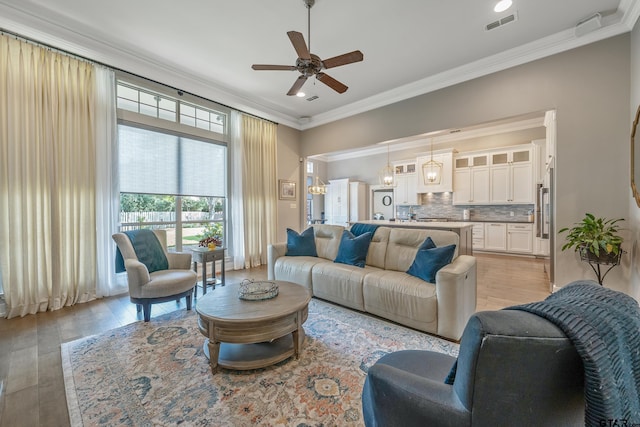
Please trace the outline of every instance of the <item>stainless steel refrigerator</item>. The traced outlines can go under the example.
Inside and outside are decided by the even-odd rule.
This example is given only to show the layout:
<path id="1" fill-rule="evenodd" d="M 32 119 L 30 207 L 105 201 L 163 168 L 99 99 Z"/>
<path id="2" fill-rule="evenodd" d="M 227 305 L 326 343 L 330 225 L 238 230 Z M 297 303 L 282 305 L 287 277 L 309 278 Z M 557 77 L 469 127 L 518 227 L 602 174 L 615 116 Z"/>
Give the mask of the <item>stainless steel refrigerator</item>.
<path id="1" fill-rule="evenodd" d="M 544 240 L 548 240 L 549 252 L 549 257 L 544 259 L 544 269 L 548 276 L 550 291 L 553 291 L 554 280 L 555 235 L 554 218 L 554 208 L 553 204 L 554 196 L 554 172 L 553 168 L 549 168 L 544 179 L 544 184 L 538 185 L 538 198 L 536 206 L 536 224 L 537 222 L 536 236 Z"/>

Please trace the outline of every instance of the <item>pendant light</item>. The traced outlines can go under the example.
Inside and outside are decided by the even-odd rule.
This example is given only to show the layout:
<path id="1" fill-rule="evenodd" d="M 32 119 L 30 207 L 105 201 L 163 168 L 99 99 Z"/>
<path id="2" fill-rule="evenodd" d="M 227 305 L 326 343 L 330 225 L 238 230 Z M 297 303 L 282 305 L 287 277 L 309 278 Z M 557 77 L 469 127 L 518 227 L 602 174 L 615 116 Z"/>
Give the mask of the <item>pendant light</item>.
<path id="1" fill-rule="evenodd" d="M 321 181 L 319 177 L 315 175 L 314 184 L 308 187 L 308 193 L 314 195 L 325 195 L 327 191 L 327 187 L 325 183 Z"/>
<path id="2" fill-rule="evenodd" d="M 389 144 L 387 144 L 387 165 L 380 170 L 378 176 L 379 174 L 379 182 L 381 186 L 388 187 L 397 187 L 397 181 L 394 175 L 394 170 L 391 165 L 389 159 Z"/>
<path id="3" fill-rule="evenodd" d="M 436 185 L 440 184 L 441 180 L 443 163 L 438 162 L 433 160 L 433 141 L 431 141 L 430 156 L 430 160 L 427 162 L 422 164 L 423 179 L 425 185 Z"/>

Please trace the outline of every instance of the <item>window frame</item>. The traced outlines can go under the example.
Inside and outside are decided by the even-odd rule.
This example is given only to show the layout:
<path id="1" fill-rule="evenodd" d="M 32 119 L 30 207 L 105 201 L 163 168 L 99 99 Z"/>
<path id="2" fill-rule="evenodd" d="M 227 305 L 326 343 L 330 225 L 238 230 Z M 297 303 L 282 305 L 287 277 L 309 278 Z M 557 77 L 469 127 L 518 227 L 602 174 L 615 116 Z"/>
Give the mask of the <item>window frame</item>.
<path id="1" fill-rule="evenodd" d="M 131 126 L 148 130 L 220 145 L 225 147 L 225 179 L 224 194 L 216 197 L 223 199 L 223 214 L 222 219 L 197 220 L 193 221 L 183 220 L 182 209 L 183 197 L 193 196 L 198 197 L 208 197 L 199 195 L 173 194 L 175 198 L 175 222 L 144 222 L 144 226 L 150 226 L 154 228 L 164 227 L 168 225 L 175 226 L 176 234 L 176 243 L 175 250 L 179 252 L 183 249 L 182 245 L 184 225 L 222 222 L 224 240 L 230 243 L 231 239 L 228 225 L 229 211 L 229 205 L 228 201 L 229 193 L 230 166 L 229 145 L 230 138 L 229 119 L 231 115 L 231 109 L 213 102 L 167 87 L 158 83 L 150 81 L 119 71 L 116 75 L 116 87 L 120 84 L 143 92 L 148 95 L 156 95 L 158 104 L 161 99 L 170 99 L 176 102 L 175 120 L 173 121 L 120 108 L 116 109 L 118 125 Z M 180 122 L 180 104 L 217 113 L 224 115 L 222 128 L 223 132 L 218 132 L 189 125 Z M 141 227 L 140 223 L 126 222 L 119 225 L 120 230 Z M 119 194 L 133 194 L 120 192 Z"/>

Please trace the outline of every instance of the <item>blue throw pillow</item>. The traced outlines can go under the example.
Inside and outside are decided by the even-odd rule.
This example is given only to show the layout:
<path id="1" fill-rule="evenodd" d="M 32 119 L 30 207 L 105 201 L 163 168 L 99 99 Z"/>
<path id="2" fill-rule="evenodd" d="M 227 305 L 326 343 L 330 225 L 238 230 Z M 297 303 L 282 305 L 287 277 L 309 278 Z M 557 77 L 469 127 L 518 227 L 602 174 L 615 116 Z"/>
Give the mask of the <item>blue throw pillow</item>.
<path id="1" fill-rule="evenodd" d="M 455 251 L 456 245 L 447 245 L 449 246 L 438 247 L 430 249 L 422 249 L 417 252 L 413 263 L 407 272 L 409 274 L 431 283 L 435 283 L 435 278 L 437 271 L 451 262 Z"/>
<path id="2" fill-rule="evenodd" d="M 431 238 L 432 237 L 427 237 L 426 239 L 421 245 L 418 249 L 419 250 L 428 249 L 432 249 L 437 247 Z"/>
<path id="3" fill-rule="evenodd" d="M 337 256 L 334 262 L 357 266 L 363 268 L 365 267 L 367 253 L 373 234 L 370 232 L 366 232 L 356 237 L 349 230 L 344 230 L 342 236 Z"/>
<path id="4" fill-rule="evenodd" d="M 294 230 L 287 228 L 287 256 L 310 256 L 317 257 L 317 254 L 314 236 L 314 229 L 311 227 L 299 234 Z"/>

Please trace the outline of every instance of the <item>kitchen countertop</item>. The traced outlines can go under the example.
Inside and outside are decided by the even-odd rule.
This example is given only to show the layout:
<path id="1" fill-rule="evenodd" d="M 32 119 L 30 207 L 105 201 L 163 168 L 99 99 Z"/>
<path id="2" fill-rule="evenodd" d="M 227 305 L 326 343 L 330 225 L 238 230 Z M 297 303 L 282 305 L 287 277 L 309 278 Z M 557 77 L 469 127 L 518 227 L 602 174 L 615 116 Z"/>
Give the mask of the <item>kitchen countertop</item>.
<path id="1" fill-rule="evenodd" d="M 431 220 L 426 221 L 422 220 L 418 220 L 412 221 L 403 219 L 401 220 L 392 221 L 390 222 L 403 223 L 412 223 L 416 222 L 421 223 L 431 223 L 435 222 L 440 223 L 465 223 L 469 224 L 478 223 L 502 223 L 525 224 L 533 224 L 533 221 L 521 220 L 497 219 L 473 219 L 469 220 L 449 219 L 443 219 L 443 221 Z M 379 220 L 382 222 L 387 222 L 389 221 L 383 220 Z M 357 221 L 360 222 L 365 222 L 363 221 Z"/>
<path id="2" fill-rule="evenodd" d="M 533 224 L 533 221 L 521 220 L 498 219 L 473 219 L 471 220 L 466 221 L 462 221 L 460 222 L 479 223 L 508 223 L 529 224 Z"/>
<path id="3" fill-rule="evenodd" d="M 470 227 L 474 224 L 470 222 L 458 221 L 423 221 L 425 222 L 402 220 L 393 221 L 385 220 L 364 220 L 355 222 L 366 224 L 370 224 L 393 227 L 394 226 L 422 228 L 459 228 Z"/>

